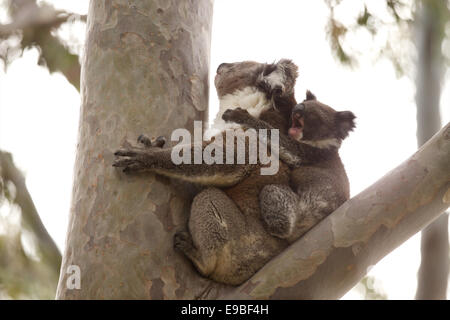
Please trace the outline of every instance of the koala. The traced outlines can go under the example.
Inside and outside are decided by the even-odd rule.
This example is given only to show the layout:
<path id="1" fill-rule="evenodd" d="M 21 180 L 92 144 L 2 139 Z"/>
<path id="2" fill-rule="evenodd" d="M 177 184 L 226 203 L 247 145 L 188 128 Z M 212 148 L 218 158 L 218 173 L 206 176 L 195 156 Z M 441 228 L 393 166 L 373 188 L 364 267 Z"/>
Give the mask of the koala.
<path id="1" fill-rule="evenodd" d="M 269 233 L 279 238 L 284 239 L 291 243 L 300 237 L 320 221 L 349 199 L 349 181 L 338 152 L 342 142 L 355 127 L 354 114 L 349 111 L 336 111 L 332 108 L 318 101 L 314 94 L 307 90 L 306 100 L 292 108 L 291 125 L 287 136 L 280 132 L 280 159 L 294 166 L 290 175 L 290 186 L 273 184 L 267 185 L 263 188 L 259 196 L 262 219 Z M 252 117 L 247 111 L 240 109 L 226 111 L 224 119 L 255 129 L 270 129 L 271 125 L 262 120 Z"/>
<path id="2" fill-rule="evenodd" d="M 287 163 L 280 162 L 278 173 L 268 176 L 260 175 L 259 169 L 262 164 L 235 164 L 231 165 L 209 164 L 183 164 L 175 165 L 171 160 L 172 149 L 161 149 L 165 139 L 160 138 L 153 142 L 142 134 L 137 140 L 144 147 L 129 147 L 116 152 L 117 159 L 112 166 L 122 167 L 124 172 L 129 173 L 144 171 L 151 171 L 161 175 L 205 186 L 205 188 L 193 198 L 187 231 L 178 231 L 174 237 L 174 247 L 183 253 L 203 276 L 225 284 L 238 285 L 249 278 L 268 261 L 282 250 L 289 244 L 287 240 L 269 233 L 261 217 L 260 203 L 261 193 L 267 185 L 288 186 L 290 179 L 290 169 Z M 235 109 L 244 110 L 251 118 L 260 120 L 271 128 L 279 129 L 287 135 L 290 128 L 292 110 L 295 105 L 294 88 L 297 75 L 297 66 L 289 60 L 284 59 L 274 64 L 264 64 L 250 61 L 220 64 L 215 79 L 215 84 L 220 102 L 219 112 L 214 122 L 213 129 L 216 133 L 211 140 L 204 141 L 201 146 L 204 151 L 220 134 L 226 140 L 225 130 L 243 128 L 240 123 L 228 121 L 226 116 L 227 112 Z M 195 146 L 190 144 L 189 149 L 193 157 Z"/>

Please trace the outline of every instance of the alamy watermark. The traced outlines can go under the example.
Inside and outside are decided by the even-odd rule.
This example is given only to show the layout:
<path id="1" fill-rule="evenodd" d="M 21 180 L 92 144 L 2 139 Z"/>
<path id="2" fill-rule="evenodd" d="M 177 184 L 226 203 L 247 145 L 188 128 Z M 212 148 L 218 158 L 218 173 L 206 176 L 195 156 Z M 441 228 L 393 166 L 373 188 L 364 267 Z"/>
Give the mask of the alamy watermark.
<path id="1" fill-rule="evenodd" d="M 263 165 L 260 170 L 261 175 L 273 175 L 277 173 L 279 169 L 279 129 L 273 129 L 268 130 L 264 129 L 257 130 L 253 129 L 244 130 L 239 128 L 235 129 L 225 130 L 225 142 L 223 134 L 217 134 L 212 142 L 202 149 L 203 137 L 203 126 L 202 121 L 194 121 L 194 134 L 193 141 L 190 131 L 182 128 L 174 130 L 171 136 L 171 141 L 179 141 L 177 145 L 172 149 L 171 158 L 172 162 L 177 165 L 184 164 L 200 164 L 204 163 L 208 165 L 215 164 L 255 164 L 259 163 Z"/>
<path id="2" fill-rule="evenodd" d="M 77 289 L 77 290 L 81 289 L 81 270 L 79 266 L 77 265 L 70 265 L 67 267 L 66 274 L 67 274 L 66 285 L 67 289 L 72 290 Z"/>

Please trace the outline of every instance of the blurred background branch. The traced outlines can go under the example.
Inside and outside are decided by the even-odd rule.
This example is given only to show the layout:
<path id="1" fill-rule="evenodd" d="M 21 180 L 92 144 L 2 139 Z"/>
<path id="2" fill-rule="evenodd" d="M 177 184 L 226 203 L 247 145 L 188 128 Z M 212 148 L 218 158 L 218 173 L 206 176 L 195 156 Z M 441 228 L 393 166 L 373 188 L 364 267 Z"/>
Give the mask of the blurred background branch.
<path id="1" fill-rule="evenodd" d="M 15 166 L 11 154 L 0 150 L 0 299 L 54 299 L 61 263 L 61 255 L 55 243 L 48 233 L 41 220 L 26 186 L 24 176 Z M 38 64 L 47 68 L 51 72 L 61 72 L 71 84 L 79 90 L 80 86 L 80 69 L 79 56 L 83 44 L 76 41 L 78 37 L 67 38 L 67 30 L 78 24 L 85 24 L 86 15 L 78 15 L 62 10 L 57 10 L 51 5 L 43 1 L 29 0 L 0 0 L 0 7 L 4 14 L 0 18 L 0 58 L 6 71 L 11 63 L 22 56 L 25 49 L 36 48 L 39 53 Z"/>
<path id="2" fill-rule="evenodd" d="M 56 245 L 43 225 L 25 184 L 25 180 L 21 172 L 15 167 L 11 154 L 0 151 L 0 298 L 27 299 L 53 299 L 59 275 L 61 260 L 61 255 Z"/>
<path id="3" fill-rule="evenodd" d="M 417 58 L 416 87 L 417 121 L 417 141 L 419 147 L 428 141 L 441 127 L 441 116 L 439 110 L 442 84 L 448 62 L 448 56 L 446 61 L 442 48 L 445 37 L 445 28 L 449 18 L 449 12 L 446 6 L 446 1 L 428 0 L 419 4 L 417 14 L 416 36 Z M 416 293 L 416 299 L 446 299 L 449 270 L 449 246 L 448 223 L 448 214 L 444 214 L 422 231 L 421 246 L 421 263 L 418 274 L 418 285 Z"/>
<path id="4" fill-rule="evenodd" d="M 67 12 L 63 10 L 57 10 L 51 5 L 41 1 L 39 4 L 34 0 L 1 0 L 0 5 L 7 10 L 6 22 L 0 21 L 0 59 L 3 61 L 5 68 L 13 61 L 22 55 L 25 48 L 36 47 L 39 51 L 39 64 L 47 67 L 50 72 L 61 72 L 67 79 L 67 80 L 79 90 L 80 86 L 80 66 L 77 49 L 72 47 L 58 34 L 58 30 L 66 24 L 72 25 L 78 23 L 83 23 L 87 20 L 85 15 L 78 15 Z"/>
<path id="5" fill-rule="evenodd" d="M 441 92 L 447 68 L 450 62 L 450 50 L 448 50 L 450 29 L 450 17 L 449 2 L 445 0 L 385 0 L 383 10 L 373 6 L 373 1 L 361 1 L 359 7 L 354 5 L 350 7 L 350 1 L 340 0 L 325 0 L 330 12 L 327 34 L 331 49 L 336 59 L 346 66 L 355 67 L 359 60 L 370 55 L 374 62 L 382 58 L 387 58 L 392 64 L 398 76 L 405 75 L 415 80 L 416 90 L 417 128 L 417 142 L 419 147 L 427 141 L 441 128 L 440 103 Z M 415 299 L 446 299 L 447 286 L 449 273 L 449 255 L 448 214 L 444 214 L 422 232 L 421 249 L 421 263 L 418 274 L 418 285 Z M 353 19 L 344 21 L 340 16 L 340 10 L 354 10 Z M 360 40 L 365 36 L 367 40 L 362 49 Z M 357 35 L 360 41 L 353 41 Z"/>

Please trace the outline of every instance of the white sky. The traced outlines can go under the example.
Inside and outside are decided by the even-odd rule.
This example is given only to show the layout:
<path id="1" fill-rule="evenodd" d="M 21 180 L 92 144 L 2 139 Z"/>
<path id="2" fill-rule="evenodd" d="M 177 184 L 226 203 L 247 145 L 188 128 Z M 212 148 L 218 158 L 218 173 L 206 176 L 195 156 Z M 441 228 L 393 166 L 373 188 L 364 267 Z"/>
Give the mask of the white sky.
<path id="1" fill-rule="evenodd" d="M 270 0 L 215 0 L 211 61 L 212 76 L 219 63 L 247 60 L 270 62 L 283 58 L 291 58 L 299 67 L 300 74 L 296 88 L 298 101 L 303 99 L 306 88 L 312 90 L 321 101 L 339 110 L 351 110 L 357 117 L 357 128 L 343 144 L 341 154 L 349 176 L 352 195 L 356 195 L 406 159 L 416 150 L 416 115 L 414 99 L 414 84 L 407 78 L 397 79 L 390 63 L 384 60 L 374 65 L 369 59 L 365 59 L 358 69 L 351 70 L 343 67 L 332 57 L 325 33 L 327 10 L 322 1 Z M 49 75 L 48 71 L 36 65 L 37 50 L 30 50 L 8 68 L 7 74 L 0 70 L 0 149 L 12 152 L 16 162 L 26 175 L 28 187 L 42 220 L 59 247 L 63 250 L 69 212 L 80 102 L 79 93 L 59 74 Z M 371 269 L 369 274 L 377 279 L 376 284 L 387 294 L 389 299 L 413 299 L 417 284 L 416 275 L 420 260 L 419 248 L 420 237 L 416 235 Z M 87 12 L 88 0 L 67 1 L 53 0 L 55 6 L 83 14 Z M 213 89 L 210 94 L 210 118 L 214 116 L 218 107 L 216 95 Z M 441 106 L 450 106 L 450 90 L 447 85 L 442 95 Z M 443 124 L 450 120 L 450 108 L 442 108 Z M 353 289 L 345 298 L 358 299 L 362 297 Z"/>

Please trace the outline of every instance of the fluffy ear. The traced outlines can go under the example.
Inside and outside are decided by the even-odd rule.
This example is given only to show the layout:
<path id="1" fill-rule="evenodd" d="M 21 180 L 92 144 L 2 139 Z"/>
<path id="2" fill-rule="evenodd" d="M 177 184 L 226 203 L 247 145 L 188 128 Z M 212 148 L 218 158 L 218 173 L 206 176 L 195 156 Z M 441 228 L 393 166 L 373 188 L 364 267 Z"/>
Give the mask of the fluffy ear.
<path id="1" fill-rule="evenodd" d="M 284 74 L 286 81 L 291 81 L 295 85 L 296 78 L 298 77 L 298 67 L 289 59 L 281 59 L 281 60 L 277 62 L 277 70 L 280 70 L 280 72 L 284 73 Z"/>
<path id="2" fill-rule="evenodd" d="M 310 91 L 308 89 L 306 92 L 306 97 L 305 101 L 312 100 L 317 100 L 316 96 Z"/>
<path id="3" fill-rule="evenodd" d="M 337 136 L 341 139 L 345 139 L 348 135 L 350 131 L 351 131 L 355 128 L 355 124 L 354 119 L 356 118 L 354 114 L 352 112 L 348 111 L 344 111 L 340 112 L 337 112 L 336 117 Z"/>
<path id="4" fill-rule="evenodd" d="M 273 94 L 280 95 L 293 92 L 293 89 L 295 85 L 296 79 L 298 75 L 298 67 L 290 60 L 286 59 L 282 59 L 274 64 L 268 64 L 264 67 L 263 71 L 258 78 L 258 85 L 271 95 Z"/>

